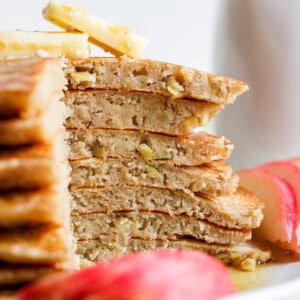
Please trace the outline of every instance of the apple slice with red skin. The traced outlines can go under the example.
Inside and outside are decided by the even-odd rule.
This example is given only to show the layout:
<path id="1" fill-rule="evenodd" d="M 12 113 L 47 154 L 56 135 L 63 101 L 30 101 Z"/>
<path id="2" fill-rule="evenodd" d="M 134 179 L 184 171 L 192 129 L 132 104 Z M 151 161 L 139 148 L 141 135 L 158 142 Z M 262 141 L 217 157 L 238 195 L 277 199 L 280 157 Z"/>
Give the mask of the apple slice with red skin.
<path id="1" fill-rule="evenodd" d="M 296 157 L 289 159 L 289 161 L 298 167 L 300 167 L 300 157 Z"/>
<path id="2" fill-rule="evenodd" d="M 273 174 L 288 182 L 293 189 L 295 194 L 296 202 L 297 213 L 296 218 L 297 220 L 294 232 L 292 241 L 289 243 L 284 243 L 283 248 L 294 251 L 298 256 L 300 253 L 300 168 L 296 164 L 296 159 L 294 162 L 287 160 L 282 161 L 275 161 L 261 165 L 259 169 L 267 171 Z"/>
<path id="3" fill-rule="evenodd" d="M 60 276 L 42 280 L 26 287 L 18 293 L 19 299 L 24 300 L 28 299 L 32 300 L 39 299 L 62 299 L 67 300 L 92 299 L 121 300 L 139 299 L 152 300 L 211 299 L 217 299 L 234 293 L 234 288 L 227 270 L 223 264 L 215 258 L 209 256 L 205 253 L 191 250 L 159 250 L 136 253 L 127 255 L 121 258 L 99 263 L 98 265 L 75 272 L 68 275 Z"/>
<path id="4" fill-rule="evenodd" d="M 278 177 L 260 169 L 256 168 L 254 169 L 240 171 L 238 174 L 240 178 L 239 185 L 251 192 L 264 202 L 265 206 L 264 211 L 264 218 L 259 228 L 255 230 L 259 235 L 268 240 L 275 243 L 279 241 L 284 242 L 291 242 L 296 222 L 296 202 L 294 192 L 290 185 L 286 182 Z"/>

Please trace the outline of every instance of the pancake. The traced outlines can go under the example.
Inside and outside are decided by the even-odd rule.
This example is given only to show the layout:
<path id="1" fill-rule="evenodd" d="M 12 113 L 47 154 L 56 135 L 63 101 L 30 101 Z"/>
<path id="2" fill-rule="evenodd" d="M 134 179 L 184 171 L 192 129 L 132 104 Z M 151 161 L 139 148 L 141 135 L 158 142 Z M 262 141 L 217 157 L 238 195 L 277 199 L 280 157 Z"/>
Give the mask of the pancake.
<path id="1" fill-rule="evenodd" d="M 117 90 L 89 90 L 85 91 L 70 91 L 66 93 L 64 100 L 69 112 L 69 116 L 66 120 L 66 128 L 90 129 L 95 128 L 120 129 L 137 129 L 143 131 L 157 132 L 172 135 L 182 135 L 193 132 L 194 127 L 207 125 L 210 120 L 222 109 L 223 105 L 201 101 L 195 101 L 183 99 L 173 99 L 169 97 L 155 94 L 138 92 L 121 92 Z"/>
<path id="2" fill-rule="evenodd" d="M 101 188 L 85 188 L 71 189 L 72 200 L 72 215 L 88 214 L 98 212 L 105 213 L 109 213 L 121 211 L 146 211 L 167 213 L 172 216 L 179 216 L 183 214 L 198 219 L 206 220 L 217 225 L 230 228 L 245 229 L 255 228 L 259 226 L 263 218 L 263 204 L 253 195 L 240 188 L 233 195 L 210 198 L 203 195 L 197 195 L 177 190 L 173 191 L 165 189 L 159 189 L 150 187 L 132 186 L 109 186 Z"/>
<path id="3" fill-rule="evenodd" d="M 69 83 L 69 89 L 113 89 L 123 91 L 141 91 L 170 96 L 174 98 L 186 98 L 198 100 L 204 100 L 217 103 L 226 104 L 234 102 L 237 96 L 248 90 L 248 86 L 241 81 L 221 76 L 215 75 L 189 68 L 167 63 L 144 59 L 132 59 L 126 56 L 119 57 L 102 57 L 85 59 L 71 60 L 67 69 L 66 73 Z M 87 72 L 96 76 L 89 76 L 87 81 L 78 74 L 83 72 Z"/>
<path id="4" fill-rule="evenodd" d="M 83 159 L 95 157 L 100 158 L 112 158 L 143 159 L 147 161 L 153 160 L 171 162 L 177 165 L 182 165 L 195 166 L 215 160 L 224 160 L 228 158 L 234 146 L 223 137 L 219 137 L 203 132 L 176 137 L 154 133 L 146 133 L 130 130 L 121 130 L 83 129 L 79 130 L 68 130 L 68 143 L 70 147 L 69 160 Z"/>
<path id="5" fill-rule="evenodd" d="M 10 148 L 0 148 L 0 190 L 5 191 L 15 189 L 27 189 L 42 188 L 57 184 L 61 184 L 63 182 L 67 185 L 66 180 L 68 179 L 69 167 L 66 161 L 67 155 L 67 151 L 63 139 L 63 134 L 57 136 L 53 142 L 46 144 L 37 144 L 29 146 Z"/>
<path id="6" fill-rule="evenodd" d="M 0 268 L 0 287 L 4 288 L 3 295 L 0 291 L 0 298 L 5 296 L 9 293 L 11 295 L 13 291 L 16 292 L 16 285 L 25 284 L 39 279 L 45 276 L 54 274 L 58 274 L 64 271 L 64 269 L 59 267 L 44 265 L 32 265 L 28 264 L 26 265 L 1 263 Z M 8 290 L 10 286 L 12 290 Z M 5 289 L 9 291 L 5 292 Z M 16 298 L 11 298 L 14 299 Z"/>
<path id="7" fill-rule="evenodd" d="M 68 233 L 68 228 L 48 226 L 40 226 L 36 227 L 25 227 L 7 230 L 1 229 L 0 232 L 0 261 L 16 264 L 39 264 L 54 265 L 56 264 L 61 265 L 65 264 L 70 266 L 72 257 L 71 248 L 72 247 L 70 237 Z M 68 223 L 66 219 L 66 227 Z"/>
<path id="8" fill-rule="evenodd" d="M 18 146 L 47 143 L 51 143 L 55 137 L 62 129 L 64 110 L 65 108 L 62 102 L 59 102 L 59 97 L 51 97 L 47 103 L 44 111 L 36 115 L 29 118 L 11 117 L 13 118 L 0 119 L 0 146 Z"/>
<path id="9" fill-rule="evenodd" d="M 51 187 L 37 190 L 13 192 L 9 193 L 0 193 L 0 227 L 13 227 L 36 224 L 51 224 L 60 226 L 64 226 L 66 220 L 66 216 L 70 213 L 69 208 L 69 195 L 59 187 Z"/>
<path id="10" fill-rule="evenodd" d="M 161 163 L 152 161 L 148 163 L 142 160 L 126 160 L 108 159 L 104 161 L 100 159 L 91 158 L 91 159 L 71 161 L 70 163 L 72 168 L 71 175 L 71 187 L 90 187 L 112 185 L 133 185 L 150 186 L 175 190 L 188 190 L 194 192 L 202 192 L 211 195 L 228 195 L 236 191 L 238 183 L 238 179 L 237 175 L 233 173 L 231 167 L 223 161 L 218 161 L 195 167 L 182 167 L 174 166 L 169 163 Z"/>
<path id="11" fill-rule="evenodd" d="M 95 213 L 83 214 L 72 216 L 72 221 L 74 234 L 77 239 L 93 239 L 97 238 L 104 239 L 108 239 L 120 241 L 126 241 L 131 238 L 174 240 L 180 239 L 186 237 L 190 237 L 211 243 L 228 244 L 236 244 L 242 241 L 251 239 L 251 230 L 247 229 L 230 229 L 225 227 L 221 227 L 207 221 L 193 218 L 186 215 L 175 216 L 171 216 L 165 213 L 137 211 L 133 212 L 127 212 L 102 213 Z"/>
<path id="12" fill-rule="evenodd" d="M 63 88 L 64 89 L 66 82 L 62 68 L 62 64 L 59 59 L 45 58 L 34 58 L 36 59 L 0 62 L 0 117 L 15 117 L 28 118 L 34 116 L 43 112 L 51 95 L 61 97 Z"/>
<path id="13" fill-rule="evenodd" d="M 255 241 L 250 241 L 244 242 L 234 245 L 209 244 L 202 241 L 191 239 L 173 240 L 155 240 L 131 239 L 126 242 L 107 240 L 93 239 L 95 240 L 78 240 L 78 254 L 82 257 L 96 262 L 102 260 L 119 257 L 128 253 L 139 251 L 153 250 L 158 249 L 190 249 L 204 251 L 213 256 L 223 261 L 225 264 L 234 266 L 245 271 L 251 271 L 255 270 L 256 266 L 265 263 L 271 259 L 271 253 L 269 249 Z"/>

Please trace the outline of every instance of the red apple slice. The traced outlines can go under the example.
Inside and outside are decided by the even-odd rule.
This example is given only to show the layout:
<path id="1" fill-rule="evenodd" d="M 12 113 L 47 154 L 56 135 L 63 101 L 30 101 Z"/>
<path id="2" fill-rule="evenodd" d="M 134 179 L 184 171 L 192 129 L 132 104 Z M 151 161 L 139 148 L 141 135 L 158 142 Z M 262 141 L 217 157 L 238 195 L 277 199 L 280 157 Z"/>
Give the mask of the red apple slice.
<path id="1" fill-rule="evenodd" d="M 300 167 L 296 166 L 295 162 L 287 161 L 274 161 L 276 162 L 271 162 L 260 166 L 259 169 L 267 171 L 283 179 L 290 184 L 294 191 L 296 200 L 296 206 L 297 210 L 296 219 L 296 226 L 294 232 L 292 241 L 290 243 L 286 243 L 281 246 L 287 249 L 292 250 L 299 254 L 300 254 Z"/>
<path id="2" fill-rule="evenodd" d="M 255 231 L 262 237 L 274 243 L 279 241 L 284 242 L 289 242 L 292 240 L 296 219 L 296 202 L 293 190 L 286 182 L 278 177 L 260 169 L 250 169 L 238 173 L 240 180 L 240 185 L 251 192 L 264 202 L 265 206 L 264 213 L 264 218 L 260 227 Z"/>
<path id="3" fill-rule="evenodd" d="M 62 299 L 66 300 L 87 299 L 126 300 L 135 299 L 159 300 L 200 299 L 215 299 L 232 294 L 234 289 L 228 272 L 222 263 L 218 260 L 198 251 L 186 250 L 159 250 L 161 251 L 144 252 L 127 255 L 122 258 L 101 263 L 97 266 L 85 269 L 62 277 L 46 279 L 29 286 L 20 291 L 18 295 L 20 299 Z"/>

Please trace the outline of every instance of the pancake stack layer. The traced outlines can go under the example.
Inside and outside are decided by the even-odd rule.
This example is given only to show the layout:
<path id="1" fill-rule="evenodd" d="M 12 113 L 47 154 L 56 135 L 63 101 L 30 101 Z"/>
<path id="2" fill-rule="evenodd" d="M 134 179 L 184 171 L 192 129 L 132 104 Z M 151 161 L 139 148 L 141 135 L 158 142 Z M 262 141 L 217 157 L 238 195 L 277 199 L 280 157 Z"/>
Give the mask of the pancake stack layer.
<path id="1" fill-rule="evenodd" d="M 251 271 L 258 264 L 270 259 L 270 252 L 251 241 L 252 229 L 258 227 L 263 217 L 263 205 L 258 199 L 238 187 L 238 177 L 224 160 L 230 156 L 233 146 L 227 139 L 202 132 L 195 134 L 195 127 L 206 125 L 226 105 L 233 102 L 236 97 L 248 89 L 247 85 L 239 81 L 161 62 L 122 57 L 118 58 L 95 58 L 71 61 L 66 70 L 70 88 L 64 99 L 68 109 L 68 116 L 65 122 L 70 150 L 71 179 L 70 190 L 72 197 L 72 219 L 74 234 L 77 239 L 77 254 L 93 261 L 120 256 L 128 252 L 162 248 L 188 248 L 204 250 L 228 263 Z"/>
<path id="2" fill-rule="evenodd" d="M 0 210 L 0 287 L 18 284 L 33 280 L 43 275 L 69 268 L 73 262 L 72 247 L 72 237 L 70 229 L 68 182 L 69 168 L 67 161 L 67 154 L 64 140 L 65 130 L 63 126 L 64 104 L 58 100 L 63 96 L 63 92 L 66 82 L 60 61 L 56 59 L 35 59 L 24 61 L 13 61 L 1 62 L 0 67 Z"/>

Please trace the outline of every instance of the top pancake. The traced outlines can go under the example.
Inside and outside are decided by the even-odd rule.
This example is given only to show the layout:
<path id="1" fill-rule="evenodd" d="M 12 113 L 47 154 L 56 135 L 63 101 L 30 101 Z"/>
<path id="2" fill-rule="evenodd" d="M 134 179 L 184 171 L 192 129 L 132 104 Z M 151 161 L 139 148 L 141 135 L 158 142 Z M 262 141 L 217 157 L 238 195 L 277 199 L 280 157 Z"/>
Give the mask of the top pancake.
<path id="1" fill-rule="evenodd" d="M 197 70 L 168 63 L 142 59 L 132 59 L 126 56 L 122 56 L 117 58 L 109 57 L 99 57 L 95 58 L 74 60 L 70 61 L 66 71 L 70 89 L 86 89 L 90 88 L 97 89 L 112 89 L 128 91 L 138 91 L 149 92 L 169 96 L 173 98 L 186 98 L 198 100 L 204 100 L 222 104 L 228 104 L 234 102 L 237 96 L 248 90 L 248 86 L 244 82 L 226 77 L 211 74 Z"/>

